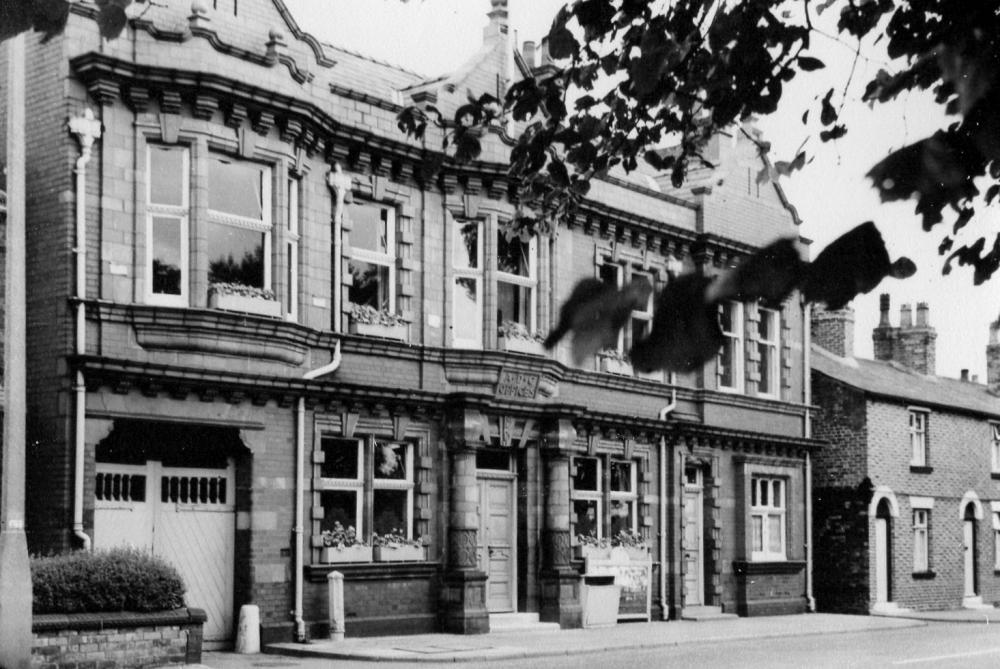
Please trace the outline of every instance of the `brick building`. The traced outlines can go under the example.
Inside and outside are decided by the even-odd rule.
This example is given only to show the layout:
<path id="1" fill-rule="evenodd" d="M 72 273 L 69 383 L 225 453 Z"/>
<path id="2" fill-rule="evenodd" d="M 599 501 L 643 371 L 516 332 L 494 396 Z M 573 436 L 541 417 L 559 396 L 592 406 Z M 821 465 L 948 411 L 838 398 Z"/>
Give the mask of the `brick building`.
<path id="1" fill-rule="evenodd" d="M 995 391 L 1000 380 L 1000 346 L 996 345 L 999 323 L 991 327 L 989 386 L 980 384 L 976 378 L 949 379 L 935 375 L 935 334 L 925 302 L 917 305 L 915 322 L 910 305 L 901 306 L 899 326 L 891 326 L 889 296 L 882 294 L 880 323 L 872 332 L 876 361 L 853 357 L 853 311 L 815 311 L 812 318 L 812 393 L 817 409 L 813 434 L 830 445 L 815 457 L 813 476 L 815 505 L 814 542 L 816 603 L 820 610 L 858 613 L 889 612 L 901 608 L 926 609 L 989 606 L 1000 599 L 1000 401 Z"/>
<path id="2" fill-rule="evenodd" d="M 348 635 L 434 630 L 481 632 L 505 612 L 528 612 L 569 627 L 580 625 L 581 562 L 572 556 L 577 534 L 639 534 L 648 541 L 653 567 L 640 614 L 666 618 L 708 607 L 746 614 L 805 611 L 808 601 L 808 416 L 804 313 L 797 296 L 780 305 L 727 304 L 721 313 L 728 341 L 717 361 L 678 379 L 635 375 L 620 352 L 650 326 L 651 306 L 633 314 L 617 350 L 574 368 L 564 347 L 546 355 L 531 334 L 547 332 L 562 300 L 583 276 L 664 286 L 674 270 L 716 272 L 778 235 L 797 235 L 798 220 L 776 185 L 755 183 L 763 159 L 739 133 L 708 148 L 716 168 L 701 170 L 682 192 L 647 176 L 599 178 L 572 224 L 530 242 L 506 239 L 501 227 L 514 213 L 505 164 L 512 139 L 501 126 L 484 135 L 482 159 L 426 181 L 420 163 L 441 137 L 411 142 L 397 130 L 395 117 L 405 103 L 430 101 L 453 110 L 469 90 L 494 92 L 513 78 L 551 67 L 530 45 L 514 70 L 505 1 L 492 0 L 481 51 L 452 75 L 432 79 L 322 43 L 302 31 L 280 0 L 146 4 L 119 40 L 99 39 L 93 2 L 74 3 L 64 34 L 45 42 L 30 36 L 28 167 L 29 542 L 34 551 L 134 543 L 175 561 L 189 585 L 188 603 L 208 610 L 207 639 L 223 643 L 232 637 L 234 610 L 251 601 L 260 607 L 265 642 L 326 633 L 328 572 L 344 573 Z M 331 563 L 321 537 L 339 522 L 368 539 L 395 529 L 424 544 L 424 560 Z"/>

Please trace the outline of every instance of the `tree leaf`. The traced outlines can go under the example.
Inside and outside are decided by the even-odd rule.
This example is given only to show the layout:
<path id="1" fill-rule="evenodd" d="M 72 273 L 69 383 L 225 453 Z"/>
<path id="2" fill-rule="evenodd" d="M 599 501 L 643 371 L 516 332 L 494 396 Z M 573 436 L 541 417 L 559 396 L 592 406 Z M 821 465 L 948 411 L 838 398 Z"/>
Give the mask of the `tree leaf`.
<path id="1" fill-rule="evenodd" d="M 796 62 L 800 70 L 808 72 L 813 71 L 826 67 L 823 62 L 816 58 L 808 56 L 799 56 Z"/>

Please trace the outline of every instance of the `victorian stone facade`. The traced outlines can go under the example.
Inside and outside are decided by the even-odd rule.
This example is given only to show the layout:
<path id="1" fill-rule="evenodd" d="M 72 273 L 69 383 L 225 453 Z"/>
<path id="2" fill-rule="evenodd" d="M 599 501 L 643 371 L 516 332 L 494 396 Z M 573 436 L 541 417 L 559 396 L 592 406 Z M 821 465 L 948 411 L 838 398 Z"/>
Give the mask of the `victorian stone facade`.
<path id="1" fill-rule="evenodd" d="M 35 551 L 136 544 L 174 561 L 189 583 L 188 603 L 207 610 L 206 641 L 228 642 L 240 604 L 259 605 L 265 642 L 326 634 L 328 572 L 344 573 L 347 635 L 429 631 L 484 632 L 504 612 L 529 612 L 568 628 L 581 625 L 579 542 L 637 536 L 646 543 L 651 570 L 636 616 L 671 619 L 707 606 L 744 615 L 804 611 L 809 603 L 809 460 L 806 325 L 798 295 L 779 305 L 727 303 L 721 311 L 727 342 L 718 359 L 689 375 L 635 375 L 622 352 L 650 326 L 651 308 L 634 312 L 617 349 L 575 367 L 565 346 L 547 354 L 537 344 L 577 280 L 595 276 L 617 285 L 638 279 L 660 290 L 679 271 L 717 272 L 778 236 L 797 236 L 797 218 L 775 185 L 755 182 L 763 163 L 754 144 L 737 133 L 708 147 L 715 168 L 697 171 L 683 191 L 651 176 L 608 175 L 597 180 L 576 217 L 550 237 L 509 241 L 503 231 L 515 210 L 505 169 L 512 137 L 500 126 L 483 136 L 484 154 L 472 165 L 449 164 L 432 179 L 420 168 L 440 137 L 410 142 L 395 127 L 402 104 L 432 101 L 448 112 L 471 90 L 489 90 L 552 65 L 513 59 L 505 1 L 493 0 L 481 51 L 454 75 L 432 79 L 319 42 L 298 26 L 280 0 L 244 0 L 207 6 L 147 5 L 118 40 L 100 40 L 92 2 L 74 3 L 65 33 L 46 42 L 30 37 L 28 246 L 30 407 L 29 540 Z M 382 547 L 348 551 L 341 540 L 351 530 L 365 542 L 394 533 L 421 545 L 419 556 L 394 561 Z"/>

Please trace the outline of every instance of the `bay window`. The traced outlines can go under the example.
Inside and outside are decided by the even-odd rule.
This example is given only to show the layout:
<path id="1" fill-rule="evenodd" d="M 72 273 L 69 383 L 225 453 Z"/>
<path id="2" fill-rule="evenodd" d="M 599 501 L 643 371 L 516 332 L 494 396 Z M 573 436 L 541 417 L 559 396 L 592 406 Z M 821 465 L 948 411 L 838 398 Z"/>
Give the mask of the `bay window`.
<path id="1" fill-rule="evenodd" d="M 786 523 L 785 480 L 780 478 L 754 477 L 751 481 L 751 500 L 750 511 L 751 533 L 751 559 L 757 561 L 786 560 L 785 525 Z"/>
<path id="2" fill-rule="evenodd" d="M 535 322 L 537 291 L 537 266 L 535 248 L 535 240 L 525 242 L 516 237 L 509 239 L 503 230 L 497 230 L 497 326 L 502 327 L 509 323 L 516 323 L 529 333 L 534 334 L 536 326 Z"/>
<path id="3" fill-rule="evenodd" d="M 780 380 L 779 342 L 780 320 L 779 313 L 773 309 L 759 308 L 758 333 L 759 371 L 758 394 L 774 397 L 778 396 Z"/>
<path id="4" fill-rule="evenodd" d="M 186 306 L 188 301 L 189 267 L 189 182 L 190 162 L 189 151 L 183 147 L 155 145 L 150 144 L 147 151 L 146 252 L 146 302 L 156 304 Z"/>
<path id="5" fill-rule="evenodd" d="M 264 166 L 213 153 L 208 159 L 208 209 L 205 230 L 208 264 L 208 279 L 210 287 L 214 284 L 225 284 L 260 290 L 262 296 L 271 290 L 271 208 L 270 169 Z"/>
<path id="6" fill-rule="evenodd" d="M 464 221 L 454 220 L 454 228 L 452 257 L 453 275 L 453 297 L 452 306 L 454 314 L 452 335 L 453 345 L 462 348 L 481 348 L 483 344 L 483 223 L 479 221 Z"/>
<path id="7" fill-rule="evenodd" d="M 718 368 L 719 389 L 741 392 L 743 390 L 743 304 L 733 301 L 727 301 L 720 304 L 720 325 L 724 339 L 718 359 Z"/>
<path id="8" fill-rule="evenodd" d="M 347 212 L 351 222 L 350 236 L 351 256 L 347 267 L 353 281 L 348 289 L 348 298 L 353 305 L 366 306 L 380 312 L 396 315 L 396 279 L 395 210 L 391 207 L 367 203 L 350 205 Z"/>

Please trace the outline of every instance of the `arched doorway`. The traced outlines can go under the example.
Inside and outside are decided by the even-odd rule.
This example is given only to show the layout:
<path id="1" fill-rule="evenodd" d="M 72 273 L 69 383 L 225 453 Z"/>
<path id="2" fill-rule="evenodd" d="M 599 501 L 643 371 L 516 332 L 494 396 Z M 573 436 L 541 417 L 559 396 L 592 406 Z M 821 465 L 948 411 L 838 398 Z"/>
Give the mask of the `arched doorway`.
<path id="1" fill-rule="evenodd" d="M 875 522 L 876 600 L 876 604 L 884 604 L 892 601 L 892 518 L 891 509 L 888 499 L 882 498 L 877 507 Z"/>
<path id="2" fill-rule="evenodd" d="M 976 597 L 978 593 L 977 564 L 978 562 L 977 547 L 976 509 L 974 503 L 970 502 L 965 506 L 963 517 L 964 574 L 964 597 L 969 598 Z"/>

